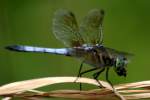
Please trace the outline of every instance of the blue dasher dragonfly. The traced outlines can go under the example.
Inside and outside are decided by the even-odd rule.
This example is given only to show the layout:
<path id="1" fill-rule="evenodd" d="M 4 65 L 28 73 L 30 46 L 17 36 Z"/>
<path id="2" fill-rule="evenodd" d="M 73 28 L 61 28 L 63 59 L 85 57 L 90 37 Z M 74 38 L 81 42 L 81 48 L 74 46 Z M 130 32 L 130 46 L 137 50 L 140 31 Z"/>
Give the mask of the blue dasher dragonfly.
<path id="1" fill-rule="evenodd" d="M 62 42 L 63 42 L 66 47 L 67 48 L 51 48 L 37 47 L 20 45 L 16 45 L 8 46 L 7 49 L 15 51 L 28 52 L 34 52 L 47 53 L 63 55 L 67 56 L 74 57 L 81 60 L 82 62 L 79 70 L 78 77 L 80 77 L 85 73 L 97 70 L 97 72 L 93 74 L 93 78 L 102 86 L 100 82 L 98 80 L 99 75 L 103 72 L 106 71 L 106 80 L 112 85 L 111 81 L 109 79 L 109 68 L 113 68 L 117 75 L 121 76 L 125 76 L 127 75 L 127 71 L 126 67 L 129 61 L 129 57 L 133 55 L 125 52 L 119 51 L 103 46 L 103 22 L 102 24 L 104 17 L 104 10 L 98 9 L 94 9 L 90 11 L 89 12 L 81 22 L 79 26 L 78 25 L 75 16 L 72 12 L 67 10 L 62 9 L 55 12 L 52 25 L 53 29 L 53 32 L 56 38 Z M 92 68 L 88 70 L 82 72 L 82 68 L 84 63 L 88 64 L 92 66 Z"/>

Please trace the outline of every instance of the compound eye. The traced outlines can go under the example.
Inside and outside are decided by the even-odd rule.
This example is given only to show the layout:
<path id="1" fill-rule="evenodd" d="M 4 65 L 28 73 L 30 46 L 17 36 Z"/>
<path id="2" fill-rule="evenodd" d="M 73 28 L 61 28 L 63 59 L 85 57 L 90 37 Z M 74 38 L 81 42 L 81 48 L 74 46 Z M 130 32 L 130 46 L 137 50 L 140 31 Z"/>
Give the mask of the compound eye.
<path id="1" fill-rule="evenodd" d="M 116 67 L 118 67 L 122 66 L 122 61 L 120 60 L 119 59 L 116 63 Z"/>

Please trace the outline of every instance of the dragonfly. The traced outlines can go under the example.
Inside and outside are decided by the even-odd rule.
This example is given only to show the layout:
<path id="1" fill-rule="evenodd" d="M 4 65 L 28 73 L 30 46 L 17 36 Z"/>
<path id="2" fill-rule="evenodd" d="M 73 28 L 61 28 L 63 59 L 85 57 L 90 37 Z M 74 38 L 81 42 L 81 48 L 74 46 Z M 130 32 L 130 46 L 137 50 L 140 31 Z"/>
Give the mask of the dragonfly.
<path id="1" fill-rule="evenodd" d="M 54 13 L 54 17 L 52 23 L 53 34 L 54 34 L 56 38 L 62 42 L 66 47 L 64 48 L 52 48 L 38 47 L 23 45 L 15 45 L 7 46 L 6 48 L 10 50 L 24 52 L 34 52 L 47 53 L 54 54 L 63 55 L 76 58 L 82 61 L 78 74 L 78 77 L 82 77 L 82 75 L 89 72 L 96 71 L 93 75 L 93 78 L 98 82 L 101 87 L 102 85 L 98 79 L 101 73 L 105 71 L 106 81 L 112 86 L 113 86 L 110 80 L 109 79 L 109 68 L 113 68 L 117 75 L 126 77 L 127 73 L 127 64 L 129 63 L 129 59 L 132 55 L 132 54 L 125 52 L 120 51 L 107 47 L 106 48 L 103 44 L 103 26 L 104 14 L 105 14 L 103 9 L 94 9 L 90 10 L 86 16 L 83 19 L 80 24 L 81 25 L 78 25 L 74 14 L 70 11 L 65 9 L 59 9 Z M 92 66 L 91 69 L 90 69 L 83 71 L 83 64 L 88 64 Z M 80 87 L 81 89 L 81 84 Z"/>

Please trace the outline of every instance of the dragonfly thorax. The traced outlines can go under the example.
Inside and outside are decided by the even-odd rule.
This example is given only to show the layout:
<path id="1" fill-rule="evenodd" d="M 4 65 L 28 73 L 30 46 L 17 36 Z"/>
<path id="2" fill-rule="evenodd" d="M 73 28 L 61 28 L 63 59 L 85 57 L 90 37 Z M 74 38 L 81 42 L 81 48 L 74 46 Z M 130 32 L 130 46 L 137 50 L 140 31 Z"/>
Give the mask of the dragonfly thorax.
<path id="1" fill-rule="evenodd" d="M 74 55 L 71 55 L 79 58 L 80 58 L 86 63 L 91 65 L 95 67 L 101 67 L 99 68 L 107 66 L 112 67 L 110 66 L 115 66 L 115 62 L 114 58 L 111 58 L 108 52 L 107 51 L 107 50 L 104 46 L 100 45 L 98 46 L 90 46 L 74 47 L 72 51 L 74 52 L 70 53 Z"/>

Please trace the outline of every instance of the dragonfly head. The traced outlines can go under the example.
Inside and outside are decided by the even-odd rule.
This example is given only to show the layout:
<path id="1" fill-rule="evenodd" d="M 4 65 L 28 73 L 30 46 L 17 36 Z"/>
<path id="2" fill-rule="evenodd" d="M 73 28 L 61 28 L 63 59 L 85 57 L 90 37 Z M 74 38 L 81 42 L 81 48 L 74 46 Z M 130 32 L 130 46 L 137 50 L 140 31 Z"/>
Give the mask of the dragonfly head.
<path id="1" fill-rule="evenodd" d="M 123 76 L 126 77 L 127 71 L 126 72 L 126 67 L 128 63 L 128 62 L 127 58 L 123 55 L 118 55 L 120 56 L 117 56 L 115 63 L 115 68 L 114 66 L 115 71 L 119 76 Z"/>

